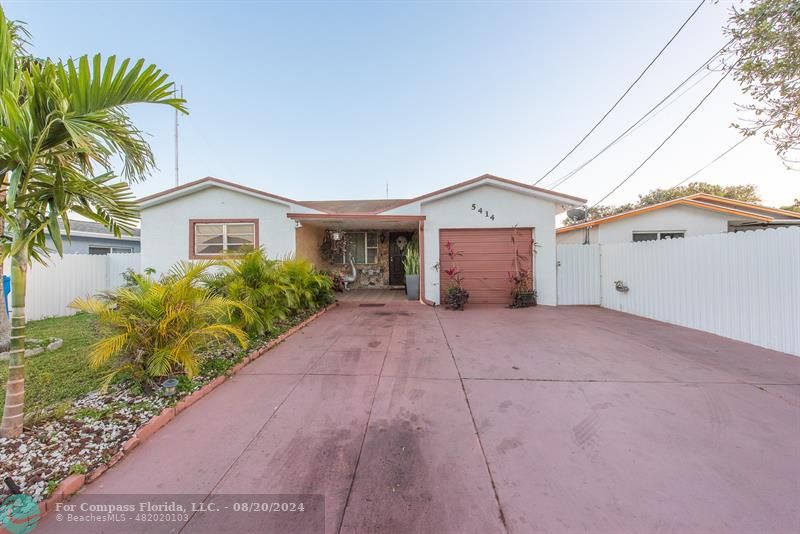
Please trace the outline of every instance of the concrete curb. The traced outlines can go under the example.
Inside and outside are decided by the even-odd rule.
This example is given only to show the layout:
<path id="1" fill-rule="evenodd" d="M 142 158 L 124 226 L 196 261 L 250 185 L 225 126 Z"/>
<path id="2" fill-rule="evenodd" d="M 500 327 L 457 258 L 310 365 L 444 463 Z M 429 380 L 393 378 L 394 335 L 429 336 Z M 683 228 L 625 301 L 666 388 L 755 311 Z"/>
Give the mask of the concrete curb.
<path id="1" fill-rule="evenodd" d="M 120 461 L 135 448 L 144 441 L 148 439 L 166 425 L 180 413 L 191 406 L 239 372 L 244 367 L 254 361 L 337 305 L 338 303 L 334 302 L 285 332 L 261 347 L 254 350 L 240 362 L 227 371 L 207 384 L 183 398 L 174 406 L 164 408 L 160 413 L 138 428 L 130 438 L 122 444 L 121 449 L 107 462 L 96 467 L 86 475 L 70 475 L 60 483 L 51 496 L 39 503 L 40 517 L 56 509 L 57 505 L 81 490 L 86 485 L 92 483 L 102 476 L 108 469 Z"/>

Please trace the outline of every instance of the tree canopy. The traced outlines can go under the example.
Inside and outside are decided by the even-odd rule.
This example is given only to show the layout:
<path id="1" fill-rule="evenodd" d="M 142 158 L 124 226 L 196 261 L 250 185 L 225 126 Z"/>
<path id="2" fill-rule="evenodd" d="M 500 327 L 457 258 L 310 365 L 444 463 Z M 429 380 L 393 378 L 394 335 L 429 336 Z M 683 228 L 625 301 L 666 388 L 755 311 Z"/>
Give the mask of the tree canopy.
<path id="1" fill-rule="evenodd" d="M 783 206 L 781 209 L 798 212 L 800 212 L 800 197 L 796 197 L 798 198 L 795 198 L 793 204 L 787 206 Z"/>
<path id="2" fill-rule="evenodd" d="M 733 8 L 725 33 L 731 38 L 728 60 L 733 76 L 741 86 L 742 91 L 752 101 L 738 106 L 746 114 L 741 123 L 734 124 L 744 135 L 751 136 L 761 132 L 787 166 L 798 163 L 796 152 L 800 146 L 800 0 L 755 0 L 746 8 Z"/>
<path id="3" fill-rule="evenodd" d="M 588 220 L 596 219 L 635 209 L 641 208 L 694 194 L 701 193 L 748 202 L 757 203 L 761 201 L 756 185 L 752 184 L 726 186 L 702 182 L 692 182 L 686 185 L 664 189 L 655 189 L 639 196 L 639 201 L 616 206 L 600 205 L 594 207 L 589 210 Z M 565 225 L 575 221 L 566 220 Z"/>

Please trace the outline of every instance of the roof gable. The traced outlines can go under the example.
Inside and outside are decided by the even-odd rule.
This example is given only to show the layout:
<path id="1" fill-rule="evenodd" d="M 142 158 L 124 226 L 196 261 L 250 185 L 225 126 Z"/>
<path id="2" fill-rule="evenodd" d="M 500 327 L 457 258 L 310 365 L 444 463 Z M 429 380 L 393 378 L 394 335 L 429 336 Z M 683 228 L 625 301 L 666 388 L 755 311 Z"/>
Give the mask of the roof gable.
<path id="1" fill-rule="evenodd" d="M 177 186 L 142 198 L 138 201 L 141 208 L 145 208 L 153 206 L 192 194 L 213 187 L 225 189 L 237 192 L 251 196 L 283 204 L 289 207 L 294 204 L 303 206 L 304 204 L 291 199 L 232 182 L 213 177 L 208 177 Z"/>
<path id="2" fill-rule="evenodd" d="M 572 196 L 489 174 L 486 174 L 410 199 L 399 202 L 382 210 L 385 211 L 416 202 L 426 202 L 443 198 L 486 184 L 498 186 L 505 189 L 546 199 L 552 201 L 576 206 L 586 204 L 586 199 Z"/>

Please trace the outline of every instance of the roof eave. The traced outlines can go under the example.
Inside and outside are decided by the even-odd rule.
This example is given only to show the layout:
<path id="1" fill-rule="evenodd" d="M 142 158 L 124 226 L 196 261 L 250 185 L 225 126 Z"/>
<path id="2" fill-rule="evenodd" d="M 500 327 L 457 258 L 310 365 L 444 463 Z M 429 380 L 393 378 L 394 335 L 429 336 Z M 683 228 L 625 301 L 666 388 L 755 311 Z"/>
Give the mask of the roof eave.
<path id="1" fill-rule="evenodd" d="M 686 198 L 694 200 L 699 199 L 709 199 L 718 202 L 728 204 L 733 206 L 746 207 L 757 210 L 786 216 L 792 219 L 800 219 L 800 212 L 794 212 L 787 210 L 758 205 L 758 204 L 751 203 L 704 193 L 697 193 Z"/>
<path id="2" fill-rule="evenodd" d="M 773 220 L 773 218 L 760 215 L 733 208 L 728 208 L 700 201 L 694 199 L 700 195 L 693 195 L 672 200 L 624 212 L 610 216 L 556 229 L 556 234 L 561 234 L 589 227 L 589 228 L 633 216 L 676 205 L 685 205 L 709 210 L 718 212 L 731 214 L 763 222 L 768 222 Z"/>
<path id="3" fill-rule="evenodd" d="M 312 219 L 321 219 L 335 220 L 339 219 L 346 220 L 369 220 L 398 221 L 425 220 L 427 216 L 421 215 L 397 215 L 374 213 L 288 213 L 287 217 L 295 220 Z"/>

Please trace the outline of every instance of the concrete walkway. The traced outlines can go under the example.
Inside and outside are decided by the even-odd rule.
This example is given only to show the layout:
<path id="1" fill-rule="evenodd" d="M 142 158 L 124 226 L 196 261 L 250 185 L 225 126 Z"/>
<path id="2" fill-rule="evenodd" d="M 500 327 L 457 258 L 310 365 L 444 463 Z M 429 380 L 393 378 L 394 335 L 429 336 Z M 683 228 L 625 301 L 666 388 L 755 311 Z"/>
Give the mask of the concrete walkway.
<path id="1" fill-rule="evenodd" d="M 463 312 L 441 311 L 409 302 L 364 307 L 349 302 L 328 313 L 254 363 L 186 411 L 69 503 L 107 502 L 106 494 L 181 495 L 188 502 L 229 494 L 321 494 L 315 523 L 267 514 L 217 514 L 202 511 L 174 523 L 66 524 L 49 515 L 36 532 L 267 532 L 323 532 L 371 533 L 614 532 L 794 532 L 800 520 L 800 359 L 695 331 L 596 308 L 540 308 L 524 310 L 473 307 Z"/>

